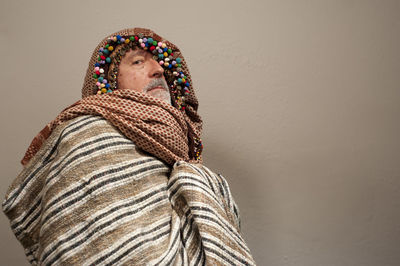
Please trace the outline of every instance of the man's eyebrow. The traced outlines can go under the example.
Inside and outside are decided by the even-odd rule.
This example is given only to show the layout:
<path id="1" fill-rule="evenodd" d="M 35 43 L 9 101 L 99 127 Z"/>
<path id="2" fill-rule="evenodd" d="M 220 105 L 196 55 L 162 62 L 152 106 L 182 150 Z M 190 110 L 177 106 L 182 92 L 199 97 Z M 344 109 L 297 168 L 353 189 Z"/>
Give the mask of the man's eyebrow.
<path id="1" fill-rule="evenodd" d="M 144 56 L 147 52 L 143 50 L 139 49 L 135 50 L 134 49 L 133 53 L 130 54 L 130 56 L 131 58 L 135 56 Z"/>

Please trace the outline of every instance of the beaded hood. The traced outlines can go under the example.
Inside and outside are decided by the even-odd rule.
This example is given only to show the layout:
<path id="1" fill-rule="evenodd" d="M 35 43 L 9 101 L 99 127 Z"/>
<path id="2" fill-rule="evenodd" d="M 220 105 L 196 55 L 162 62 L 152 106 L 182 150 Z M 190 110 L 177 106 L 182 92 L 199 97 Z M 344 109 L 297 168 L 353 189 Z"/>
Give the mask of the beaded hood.
<path id="1" fill-rule="evenodd" d="M 189 113 L 196 113 L 198 106 L 198 102 L 193 88 L 192 81 L 186 62 L 178 47 L 149 29 L 139 28 L 132 28 L 116 32 L 106 37 L 98 44 L 91 57 L 82 89 L 82 98 L 92 95 L 109 93 L 118 88 L 117 84 L 118 66 L 123 55 L 130 49 L 137 47 L 148 51 L 153 54 L 153 58 L 164 68 L 164 75 L 169 87 L 173 105 L 180 110 L 185 111 Z"/>

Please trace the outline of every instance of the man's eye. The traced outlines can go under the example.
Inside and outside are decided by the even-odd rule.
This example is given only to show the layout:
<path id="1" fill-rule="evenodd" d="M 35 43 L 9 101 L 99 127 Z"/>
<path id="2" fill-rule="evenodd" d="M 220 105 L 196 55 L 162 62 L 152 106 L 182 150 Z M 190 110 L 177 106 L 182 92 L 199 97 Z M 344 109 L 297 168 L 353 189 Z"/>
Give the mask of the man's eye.
<path id="1" fill-rule="evenodd" d="M 143 62 L 143 60 L 137 60 L 133 61 L 133 64 L 139 64 Z"/>

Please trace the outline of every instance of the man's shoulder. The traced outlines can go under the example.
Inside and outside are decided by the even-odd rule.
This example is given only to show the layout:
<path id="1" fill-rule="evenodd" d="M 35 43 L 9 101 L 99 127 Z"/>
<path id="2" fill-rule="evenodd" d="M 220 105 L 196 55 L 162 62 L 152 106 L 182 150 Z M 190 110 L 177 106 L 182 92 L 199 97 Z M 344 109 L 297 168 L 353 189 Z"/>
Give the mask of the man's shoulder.
<path id="1" fill-rule="evenodd" d="M 37 154 L 36 154 L 31 163 L 33 165 L 41 164 L 46 165 L 49 163 L 58 166 L 59 164 L 65 166 L 72 165 L 80 167 L 79 165 L 85 165 L 84 171 L 90 171 L 89 166 L 95 169 L 111 164 L 122 162 L 147 160 L 158 161 L 158 159 L 145 152 L 136 145 L 132 140 L 125 136 L 122 132 L 101 116 L 85 115 L 73 119 L 61 124 L 55 129 Z"/>
<path id="2" fill-rule="evenodd" d="M 99 134 L 106 133 L 114 133 L 122 135 L 123 134 L 104 118 L 102 116 L 88 115 L 83 115 L 70 120 L 58 126 L 58 133 L 62 138 L 66 138 L 71 137 L 76 135 L 85 136 L 95 136 Z"/>
<path id="3" fill-rule="evenodd" d="M 90 146 L 95 144 L 117 142 L 129 143 L 133 146 L 133 142 L 129 139 L 120 131 L 109 122 L 101 116 L 87 115 L 83 115 L 68 121 L 60 125 L 54 133 L 54 144 L 60 148 L 67 147 L 70 149 L 74 147 L 81 147 Z"/>

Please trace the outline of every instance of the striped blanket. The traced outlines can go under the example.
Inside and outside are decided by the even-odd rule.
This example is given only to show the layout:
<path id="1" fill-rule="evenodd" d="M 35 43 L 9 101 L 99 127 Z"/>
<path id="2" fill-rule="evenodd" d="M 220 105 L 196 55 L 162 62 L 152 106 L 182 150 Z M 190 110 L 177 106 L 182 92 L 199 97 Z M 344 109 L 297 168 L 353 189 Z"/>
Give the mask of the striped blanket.
<path id="1" fill-rule="evenodd" d="M 81 116 L 58 126 L 39 151 L 9 187 L 3 205 L 3 210 L 10 220 L 12 230 L 25 249 L 26 256 L 32 265 L 255 265 L 254 261 L 246 244 L 240 234 L 239 212 L 230 192 L 228 184 L 222 176 L 214 173 L 204 166 L 178 162 L 171 168 L 156 158 L 143 151 L 100 116 Z"/>

